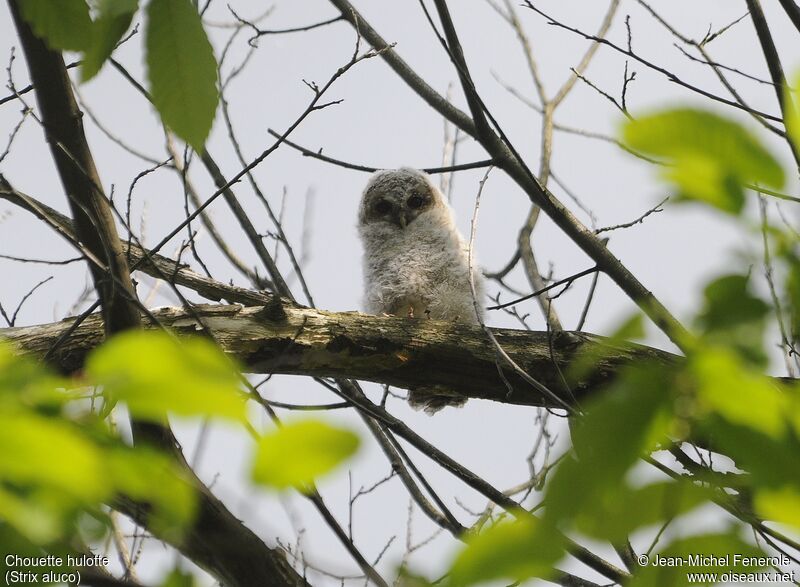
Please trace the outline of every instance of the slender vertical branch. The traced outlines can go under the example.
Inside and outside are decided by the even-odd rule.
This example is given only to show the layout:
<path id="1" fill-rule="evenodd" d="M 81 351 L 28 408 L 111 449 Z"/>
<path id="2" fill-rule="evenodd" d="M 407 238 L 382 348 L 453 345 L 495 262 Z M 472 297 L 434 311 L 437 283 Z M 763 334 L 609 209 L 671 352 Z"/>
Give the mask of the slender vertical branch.
<path id="1" fill-rule="evenodd" d="M 779 0 L 780 4 L 784 9 L 787 15 L 794 25 L 800 33 L 800 7 L 796 4 L 795 0 Z"/>
<path id="2" fill-rule="evenodd" d="M 784 121 L 794 115 L 794 107 L 791 100 L 786 100 L 784 94 L 786 83 L 782 65 L 767 22 L 759 0 L 746 0 L 747 4 L 768 68 L 773 84 Z M 797 165 L 800 169 L 800 145 L 795 144 L 793 138 L 787 134 L 787 138 Z"/>

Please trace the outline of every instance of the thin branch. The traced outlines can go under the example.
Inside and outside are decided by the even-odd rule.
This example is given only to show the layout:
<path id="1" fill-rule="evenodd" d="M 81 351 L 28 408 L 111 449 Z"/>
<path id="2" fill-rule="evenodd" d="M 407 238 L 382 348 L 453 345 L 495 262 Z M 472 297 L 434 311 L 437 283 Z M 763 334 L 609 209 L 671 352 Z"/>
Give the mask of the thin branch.
<path id="1" fill-rule="evenodd" d="M 800 7 L 796 4 L 795 0 L 779 0 L 780 4 L 784 9 L 787 15 L 799 32 L 800 32 Z"/>
<path id="2" fill-rule="evenodd" d="M 283 143 L 307 156 L 348 169 L 371 173 L 387 168 L 384 167 L 375 167 L 352 163 L 331 157 L 323 154 L 321 149 L 314 151 L 301 146 L 288 140 L 283 140 Z M 487 167 L 493 165 L 493 160 L 489 159 L 474 162 L 455 165 L 435 167 L 419 168 L 424 172 L 430 174 L 450 173 L 450 172 L 474 169 Z M 281 136 L 277 132 L 272 129 L 268 129 L 268 133 L 277 138 Z"/>
<path id="3" fill-rule="evenodd" d="M 316 29 L 338 22 L 342 20 L 341 16 L 308 25 L 281 29 L 262 29 L 256 26 L 253 22 L 240 17 L 229 5 L 228 8 L 231 13 L 239 23 L 253 30 L 254 34 L 248 41 L 251 46 L 255 46 L 257 39 L 263 36 L 274 35 L 287 34 L 299 32 L 304 32 Z"/>
<path id="4" fill-rule="evenodd" d="M 2 254 L 0 254 L 0 258 L 19 262 L 50 265 L 66 265 L 83 260 L 83 257 L 75 257 L 63 260 L 49 260 L 32 258 L 20 257 Z"/>
<path id="5" fill-rule="evenodd" d="M 795 115 L 794 106 L 791 100 L 785 100 L 784 91 L 786 83 L 782 65 L 767 22 L 759 0 L 746 0 L 747 5 L 765 58 L 776 95 L 784 121 L 788 121 Z M 795 144 L 793 137 L 787 133 L 787 138 L 797 165 L 800 169 L 800 145 Z"/>
<path id="6" fill-rule="evenodd" d="M 18 314 L 27 300 L 32 296 L 39 287 L 52 280 L 54 276 L 49 276 L 39 282 L 31 288 L 28 291 L 21 299 L 10 318 L 0 303 L 0 313 L 6 321 L 9 327 L 14 327 L 15 325 Z"/>
<path id="7" fill-rule="evenodd" d="M 558 91 L 552 100 L 553 106 L 558 106 L 569 93 L 577 80 L 577 76 L 585 72 L 601 44 L 595 40 L 588 49 L 577 66 L 572 69 L 573 73 Z M 605 37 L 612 23 L 619 5 L 619 0 L 612 0 L 596 35 L 597 40 Z M 628 31 L 630 37 L 630 28 Z"/>
<path id="8" fill-rule="evenodd" d="M 362 61 L 382 54 L 385 50 L 378 49 L 358 55 L 354 55 L 348 63 L 338 69 L 322 87 L 314 89 L 314 96 L 306 108 L 277 140 L 232 177 L 226 184 L 219 188 L 200 206 L 153 247 L 152 252 L 157 252 L 173 238 L 190 222 L 200 214 L 230 187 L 238 182 L 250 171 L 256 167 L 278 148 L 283 141 L 298 127 L 303 120 L 312 113 L 326 106 L 320 103 L 321 98 L 331 86 L 353 66 Z"/>
<path id="9" fill-rule="evenodd" d="M 663 210 L 662 206 L 669 200 L 669 195 L 666 198 L 634 220 L 629 222 L 606 227 L 599 228 L 595 230 L 595 234 L 599 234 L 616 230 L 629 228 L 635 225 L 643 223 L 646 218 L 653 214 L 662 212 Z"/>
<path id="10" fill-rule="evenodd" d="M 28 93 L 34 90 L 34 84 L 30 84 L 20 89 L 15 89 L 11 94 L 0 99 L 0 106 L 6 103 L 19 99 L 19 97 Z M 65 65 L 65 69 L 71 69 L 77 67 L 81 65 L 82 61 L 76 61 Z"/>
<path id="11" fill-rule="evenodd" d="M 240 273 L 246 277 L 252 285 L 260 288 L 264 285 L 261 278 L 234 253 L 217 229 L 209 214 L 205 212 L 200 215 L 201 221 L 220 251 Z M 201 201 L 193 182 L 189 180 L 183 160 L 175 146 L 172 133 L 166 132 L 166 146 L 173 159 L 174 168 L 180 175 L 188 195 L 196 209 L 200 207 Z"/>
<path id="12" fill-rule="evenodd" d="M 230 208 L 239 224 L 262 262 L 266 268 L 276 292 L 280 295 L 291 298 L 291 293 L 261 237 L 243 207 L 231 188 L 234 182 L 226 179 L 215 160 L 206 148 L 200 155 L 202 162 L 223 197 Z M 188 226 L 194 217 L 204 209 L 206 204 L 196 207 L 195 213 L 187 215 L 186 220 L 181 224 L 181 228 Z M 140 83 L 132 83 L 147 100 L 152 103 L 152 98 Z M 135 82 L 133 78 L 120 64 L 113 62 L 115 67 L 130 81 Z M 246 165 L 243 173 L 250 172 Z M 153 250 L 158 250 L 158 246 Z"/>
<path id="13" fill-rule="evenodd" d="M 544 288 L 522 297 L 505 303 L 492 306 L 485 308 L 488 310 L 496 310 L 506 308 L 540 295 L 562 285 L 569 285 L 581 277 L 591 274 L 595 274 L 599 272 L 599 267 L 595 266 L 594 267 L 587 269 L 563 279 L 552 283 Z"/>
<path id="14" fill-rule="evenodd" d="M 610 47 L 616 51 L 635 60 L 649 68 L 662 74 L 671 81 L 691 91 L 710 99 L 743 111 L 751 112 L 773 121 L 781 122 L 783 118 L 754 109 L 749 109 L 734 101 L 728 100 L 684 81 L 671 72 L 643 58 L 637 54 L 620 47 L 612 42 L 583 32 L 578 29 L 557 21 L 533 5 L 529 0 L 525 0 L 525 5 L 532 10 L 548 20 L 548 23 L 583 37 L 588 40 L 592 40 Z"/>

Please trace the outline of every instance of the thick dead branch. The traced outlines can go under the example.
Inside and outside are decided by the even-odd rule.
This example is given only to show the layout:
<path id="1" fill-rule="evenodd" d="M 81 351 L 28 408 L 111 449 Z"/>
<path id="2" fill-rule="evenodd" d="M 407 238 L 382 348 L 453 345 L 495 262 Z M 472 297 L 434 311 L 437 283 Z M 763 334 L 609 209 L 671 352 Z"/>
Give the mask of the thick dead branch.
<path id="1" fill-rule="evenodd" d="M 236 305 L 201 305 L 188 312 L 179 308 L 165 308 L 154 312 L 160 323 L 182 334 L 202 332 L 197 316 L 210 329 L 225 351 L 239 359 L 247 372 L 290 374 L 359 379 L 406 388 L 428 385 L 443 385 L 467 397 L 521 405 L 561 407 L 532 388 L 510 369 L 503 367 L 504 377 L 499 376 L 495 348 L 480 328 L 440 321 L 370 316 L 355 312 L 335 313 L 298 307 L 275 299 L 262 307 L 243 307 Z M 494 336 L 514 361 L 566 401 L 580 400 L 614 379 L 625 365 L 648 360 L 670 363 L 681 360 L 670 353 L 639 345 L 614 343 L 609 339 L 585 333 L 565 332 L 555 335 L 545 332 L 493 329 Z M 67 373 L 80 369 L 87 354 L 102 341 L 102 318 L 93 314 L 65 342 L 53 358 L 56 368 Z M 0 330 L 0 337 L 16 345 L 22 353 L 42 357 L 55 339 L 70 326 L 71 319 L 44 325 Z M 577 359 L 593 356 L 591 372 L 569 377 Z M 571 389 L 565 389 L 560 371 L 566 374 Z"/>

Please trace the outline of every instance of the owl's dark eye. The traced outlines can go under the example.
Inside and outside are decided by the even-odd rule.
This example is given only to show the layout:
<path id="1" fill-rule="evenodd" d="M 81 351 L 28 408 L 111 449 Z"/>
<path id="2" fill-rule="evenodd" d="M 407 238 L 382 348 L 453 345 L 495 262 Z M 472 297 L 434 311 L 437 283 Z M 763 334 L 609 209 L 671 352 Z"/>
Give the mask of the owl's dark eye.
<path id="1" fill-rule="evenodd" d="M 384 200 L 379 200 L 374 207 L 375 211 L 380 214 L 386 214 L 391 211 L 391 205 L 388 201 Z"/>
<path id="2" fill-rule="evenodd" d="M 414 209 L 418 209 L 424 205 L 425 200 L 422 196 L 418 194 L 414 194 L 408 199 L 407 204 L 410 208 Z"/>

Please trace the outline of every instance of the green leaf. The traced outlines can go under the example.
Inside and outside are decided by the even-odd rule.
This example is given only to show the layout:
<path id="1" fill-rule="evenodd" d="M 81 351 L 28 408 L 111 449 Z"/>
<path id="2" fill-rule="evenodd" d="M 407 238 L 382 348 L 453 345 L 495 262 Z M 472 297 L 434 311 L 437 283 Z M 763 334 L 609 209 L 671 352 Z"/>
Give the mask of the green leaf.
<path id="1" fill-rule="evenodd" d="M 621 342 L 644 338 L 645 334 L 644 322 L 642 314 L 638 312 L 633 314 L 622 322 L 610 336 L 613 342 Z"/>
<path id="2" fill-rule="evenodd" d="M 565 527 L 575 516 L 595 508 L 607 490 L 617 488 L 631 466 L 644 454 L 654 449 L 666 436 L 672 421 L 668 411 L 671 401 L 669 389 L 671 378 L 668 369 L 653 365 L 627 371 L 620 381 L 608 389 L 593 403 L 586 406 L 586 414 L 572 427 L 573 445 L 577 459 L 567 458 L 557 468 L 547 488 L 546 499 L 546 518 L 559 527 Z"/>
<path id="3" fill-rule="evenodd" d="M 565 554 L 562 535 L 552 529 L 542 520 L 525 515 L 514 521 L 503 521 L 482 532 L 469 538 L 466 547 L 457 556 L 450 570 L 450 584 L 460 586 L 500 579 L 515 581 L 523 581 L 532 577 L 547 578 L 554 574 L 554 566 Z"/>
<path id="4" fill-rule="evenodd" d="M 663 177 L 677 186 L 681 191 L 676 201 L 689 200 L 698 200 L 704 202 L 721 210 L 735 215 L 740 213 L 744 206 L 745 196 L 741 183 L 732 174 L 712 160 L 701 158 L 683 160 L 677 165 L 663 168 Z"/>
<path id="5" fill-rule="evenodd" d="M 697 387 L 697 394 L 699 405 L 699 418 L 713 411 L 731 423 L 746 426 L 775 438 L 780 437 L 785 431 L 787 422 L 785 416 L 790 405 L 790 396 L 769 378 L 758 373 L 752 372 L 743 365 L 736 355 L 727 349 L 710 347 L 696 352 L 690 359 L 689 370 L 694 376 Z"/>
<path id="6" fill-rule="evenodd" d="M 800 333 L 800 260 L 793 253 L 786 253 L 785 255 L 789 268 L 785 283 L 785 289 L 789 299 L 789 310 L 791 322 L 791 328 L 793 333 Z"/>
<path id="7" fill-rule="evenodd" d="M 762 489 L 757 491 L 754 498 L 754 508 L 759 517 L 765 520 L 791 525 L 800 529 L 800 488 L 787 486 L 777 489 Z"/>
<path id="8" fill-rule="evenodd" d="M 668 481 L 656 483 L 637 488 L 630 488 L 624 482 L 604 494 L 591 511 L 584 510 L 576 520 L 576 527 L 580 532 L 598 539 L 605 539 L 613 543 L 621 543 L 637 529 L 674 518 L 689 511 L 710 500 L 714 496 L 711 492 L 687 482 Z"/>
<path id="9" fill-rule="evenodd" d="M 771 307 L 761 299 L 753 295 L 748 288 L 749 277 L 741 275 L 727 275 L 712 281 L 704 290 L 704 305 L 697 318 L 697 323 L 704 331 L 708 342 L 731 347 L 759 367 L 766 367 L 767 357 L 763 349 L 764 321 Z"/>
<path id="10" fill-rule="evenodd" d="M 72 527 L 81 509 L 95 507 L 112 493 L 113 487 L 105 473 L 103 453 L 80 428 L 61 418 L 43 417 L 30 410 L 7 401 L 0 412 L 0 510 L 0 518 L 13 526 L 20 534 L 37 543 L 47 543 L 59 538 Z"/>
<path id="11" fill-rule="evenodd" d="M 68 382 L 54 377 L 38 364 L 13 354 L 7 345 L 0 344 L 0 532 L 6 524 L 32 543 L 45 545 L 74 538 L 81 532 L 97 525 L 87 526 L 89 520 L 103 522 L 104 514 L 99 507 L 113 496 L 123 495 L 147 504 L 149 523 L 165 534 L 176 538 L 195 512 L 194 487 L 172 459 L 141 446 L 133 449 L 122 444 L 93 412 L 84 398 L 72 403 L 66 400 L 82 396 L 62 389 Z M 205 342 L 194 354 L 164 334 L 139 338 L 167 344 L 161 348 L 162 358 L 175 364 L 178 373 L 190 366 L 197 372 L 192 377 L 217 376 L 215 369 L 225 364 L 227 376 L 234 386 L 226 391 L 235 398 L 240 410 L 243 403 L 237 396 L 235 372 L 225 357 L 211 345 L 212 354 L 204 350 L 211 343 Z M 126 364 L 122 369 L 137 370 L 126 349 L 147 361 L 153 348 L 136 346 L 137 336 L 107 342 L 108 353 L 99 352 L 101 367 L 107 367 L 115 377 L 119 376 L 119 364 Z M 185 353 L 199 365 L 183 364 Z M 165 383 L 155 381 L 155 391 Z"/>
<path id="12" fill-rule="evenodd" d="M 694 109 L 680 108 L 655 113 L 627 123 L 623 130 L 624 140 L 631 149 L 667 160 L 664 175 L 680 189 L 682 198 L 703 201 L 724 211 L 738 215 L 744 204 L 743 186 L 747 184 L 763 184 L 778 188 L 783 187 L 784 175 L 781 165 L 750 133 L 737 123 L 710 112 Z"/>
<path id="13" fill-rule="evenodd" d="M 211 45 L 203 28 L 200 17 L 190 0 L 152 0 L 147 8 L 146 57 L 152 99 L 165 124 L 197 151 L 201 152 L 212 125 L 218 102 L 217 82 L 217 65 Z"/>
<path id="14" fill-rule="evenodd" d="M 195 584 L 194 576 L 187 572 L 182 571 L 181 569 L 175 568 L 168 575 L 161 584 L 161 587 L 193 587 Z"/>
<path id="15" fill-rule="evenodd" d="M 20 0 L 19 5 L 21 15 L 31 26 L 36 35 L 44 39 L 51 49 L 79 51 L 86 49 L 92 42 L 92 22 L 90 17 L 89 8 L 85 0 Z"/>
<path id="16" fill-rule="evenodd" d="M 737 275 L 727 275 L 712 281 L 706 288 L 704 292 L 705 303 L 698 320 L 701 326 L 709 330 L 722 330 L 731 328 L 745 322 L 749 322 L 763 319 L 769 311 L 769 306 L 762 300 L 752 295 L 748 288 L 749 276 Z"/>
<path id="17" fill-rule="evenodd" d="M 631 587 L 661 587 L 665 586 L 676 587 L 693 584 L 708 584 L 709 581 L 690 581 L 689 574 L 700 573 L 714 573 L 721 574 L 726 572 L 747 573 L 754 573 L 758 568 L 751 565 L 744 558 L 765 557 L 764 552 L 739 538 L 732 533 L 695 536 L 677 540 L 670 544 L 656 555 L 651 555 L 649 564 L 634 575 L 632 580 L 625 584 Z M 662 564 L 656 565 L 657 557 L 661 557 Z M 669 566 L 665 561 L 673 561 L 673 566 Z"/>
<path id="18" fill-rule="evenodd" d="M 628 341 L 644 338 L 645 334 L 643 315 L 639 312 L 635 312 L 620 322 L 612 333 L 608 337 L 605 344 L 596 346 L 592 349 L 576 354 L 570 364 L 567 373 L 568 382 L 575 382 L 584 380 L 597 370 L 599 365 L 618 355 L 621 347 L 631 347 L 635 345 Z"/>
<path id="19" fill-rule="evenodd" d="M 17 356 L 9 345 L 0 340 L 0 403 L 7 401 L 15 405 L 22 403 L 29 406 L 33 405 L 57 408 L 70 398 L 70 394 L 64 391 L 70 387 L 69 383 L 66 379 L 52 375 L 42 363 L 36 362 L 27 357 Z"/>
<path id="20" fill-rule="evenodd" d="M 286 424 L 261 438 L 253 467 L 253 479 L 259 483 L 281 489 L 291 487 L 300 488 L 329 472 L 355 453 L 359 444 L 359 438 L 350 431 L 334 427 L 321 421 L 311 420 L 305 420 Z"/>
<path id="21" fill-rule="evenodd" d="M 788 110 L 788 115 L 786 119 L 786 129 L 789 136 L 795 146 L 800 148 L 800 70 L 798 70 L 792 78 L 791 86 L 784 86 L 784 99 L 786 104 L 791 106 Z"/>
<path id="22" fill-rule="evenodd" d="M 167 411 L 186 416 L 201 415 L 223 417 L 241 421 L 245 420 L 245 398 L 239 389 L 240 377 L 236 366 L 209 340 L 197 337 L 178 340 L 163 332 L 132 331 L 115 336 L 92 352 L 87 361 L 86 370 L 91 378 L 104 386 L 104 391 L 113 400 L 125 401 L 133 415 L 142 419 L 160 420 Z"/>
<path id="23" fill-rule="evenodd" d="M 96 502 L 107 496 L 111 489 L 103 470 L 103 459 L 100 450 L 84 436 L 78 428 L 65 421 L 42 417 L 29 412 L 4 410 L 0 415 L 0 479 L 6 479 L 18 485 L 42 485 L 56 489 L 74 499 L 86 502 Z"/>
<path id="24" fill-rule="evenodd" d="M 19 495 L 7 490 L 0 484 L 0 519 L 8 525 L 21 535 L 37 544 L 45 544 L 55 540 L 63 534 L 68 524 L 70 515 L 74 514 L 77 506 L 72 500 L 66 499 L 59 500 L 45 499 L 41 491 L 32 496 Z"/>
<path id="25" fill-rule="evenodd" d="M 148 503 L 152 508 L 149 519 L 154 528 L 162 533 L 168 533 L 176 540 L 180 538 L 184 529 L 193 518 L 196 512 L 196 498 L 193 486 L 176 464 L 166 456 L 143 447 L 138 447 L 134 450 L 124 447 L 117 447 L 107 452 L 106 459 L 108 474 L 119 492 L 134 499 Z"/>
<path id="26" fill-rule="evenodd" d="M 88 81 L 98 73 L 104 63 L 110 56 L 119 41 L 128 29 L 135 13 L 138 8 L 138 0 L 99 0 L 97 4 L 97 14 L 92 26 L 91 44 L 86 48 L 81 68 L 81 77 L 83 81 Z"/>
<path id="27" fill-rule="evenodd" d="M 45 553 L 40 545 L 22 535 L 9 525 L 0 523 L 0 541 L 5 553 L 12 554 L 16 557 L 0 556 L 0 577 L 7 578 L 9 571 L 15 571 L 41 573 L 43 567 L 23 564 L 18 566 L 15 562 L 29 562 L 15 560 L 15 557 L 34 559 L 45 555 L 52 555 L 61 559 L 61 564 L 48 566 L 47 571 L 64 572 L 74 572 L 74 565 L 67 566 L 67 555 L 79 556 L 86 551 L 79 552 L 64 544 L 49 544 Z"/>
<path id="28" fill-rule="evenodd" d="M 800 442 L 798 436 L 790 434 L 777 439 L 748 426 L 736 425 L 716 417 L 706 418 L 699 427 L 704 437 L 713 438 L 715 451 L 725 454 L 735 462 L 737 467 L 748 472 L 752 481 L 752 485 L 761 489 L 783 489 L 788 484 L 800 489 Z"/>

